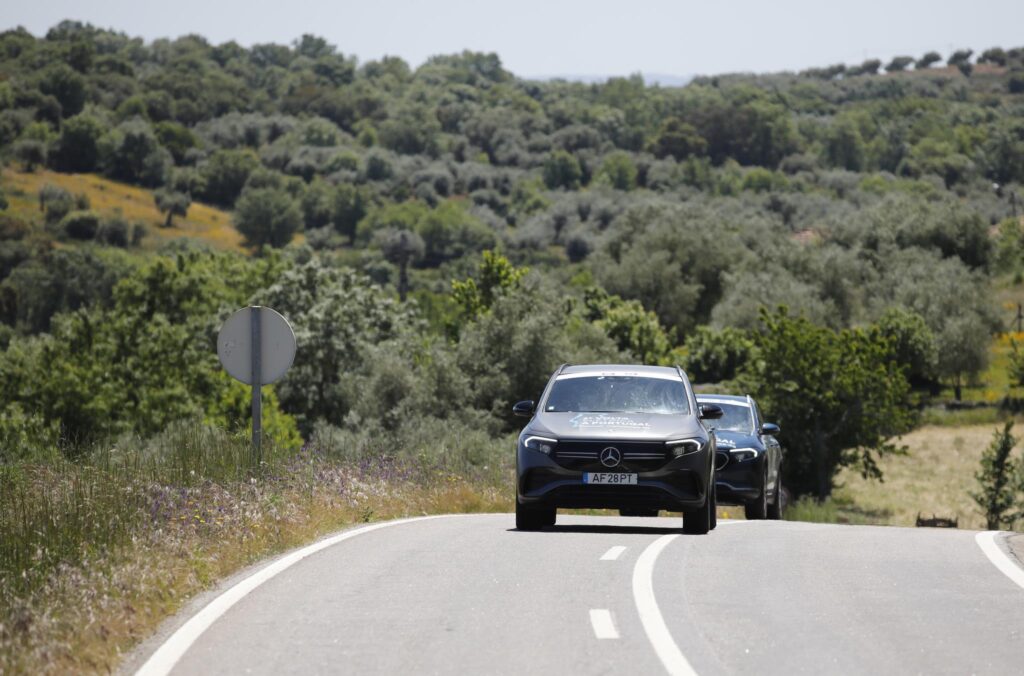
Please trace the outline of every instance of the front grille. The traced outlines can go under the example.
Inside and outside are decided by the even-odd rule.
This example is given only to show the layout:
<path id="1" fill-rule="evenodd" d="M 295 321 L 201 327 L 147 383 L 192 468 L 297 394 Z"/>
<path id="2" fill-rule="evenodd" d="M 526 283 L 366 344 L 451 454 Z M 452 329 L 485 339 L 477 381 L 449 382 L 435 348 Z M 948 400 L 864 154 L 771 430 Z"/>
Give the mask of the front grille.
<path id="1" fill-rule="evenodd" d="M 615 447 L 622 455 L 621 465 L 613 469 L 623 469 L 641 472 L 658 469 L 673 457 L 662 442 L 606 440 L 559 441 L 556 447 L 553 456 L 560 465 L 568 469 L 587 471 L 603 471 L 608 469 L 601 464 L 600 457 L 602 450 L 610 446 Z"/>

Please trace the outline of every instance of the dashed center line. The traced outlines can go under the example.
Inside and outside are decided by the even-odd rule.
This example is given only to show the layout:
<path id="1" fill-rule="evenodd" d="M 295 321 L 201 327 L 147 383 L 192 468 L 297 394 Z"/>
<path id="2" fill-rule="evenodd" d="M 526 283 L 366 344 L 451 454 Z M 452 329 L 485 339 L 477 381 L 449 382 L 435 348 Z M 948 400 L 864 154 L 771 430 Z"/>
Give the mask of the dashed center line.
<path id="1" fill-rule="evenodd" d="M 618 559 L 622 553 L 626 550 L 626 546 L 613 546 L 599 558 L 603 561 L 613 561 Z"/>
<path id="2" fill-rule="evenodd" d="M 591 622 L 595 635 L 599 639 L 618 639 L 620 636 L 614 624 L 610 610 L 606 609 L 591 609 L 589 612 Z"/>

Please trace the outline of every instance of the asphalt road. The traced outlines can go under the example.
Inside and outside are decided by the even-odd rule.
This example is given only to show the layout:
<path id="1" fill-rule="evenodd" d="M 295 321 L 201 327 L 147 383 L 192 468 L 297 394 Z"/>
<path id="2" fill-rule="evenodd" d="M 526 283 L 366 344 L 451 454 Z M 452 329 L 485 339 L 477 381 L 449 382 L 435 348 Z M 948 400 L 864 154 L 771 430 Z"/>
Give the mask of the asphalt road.
<path id="1" fill-rule="evenodd" d="M 250 590 L 242 589 L 203 621 L 192 619 L 143 669 L 143 673 L 207 674 L 254 673 L 662 674 L 887 673 L 1007 674 L 1024 672 L 1024 589 L 992 563 L 971 531 L 840 526 L 787 522 L 723 522 L 708 536 L 678 536 L 679 518 L 560 517 L 557 527 L 540 532 L 517 532 L 512 515 L 475 515 L 410 521 L 354 535 L 309 555 Z"/>

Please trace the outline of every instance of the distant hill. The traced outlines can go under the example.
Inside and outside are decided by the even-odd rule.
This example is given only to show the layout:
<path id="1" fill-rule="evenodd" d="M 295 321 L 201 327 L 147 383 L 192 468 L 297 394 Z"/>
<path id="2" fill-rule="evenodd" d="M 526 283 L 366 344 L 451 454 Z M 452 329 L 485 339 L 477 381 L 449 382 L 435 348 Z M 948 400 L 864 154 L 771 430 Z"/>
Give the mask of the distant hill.
<path id="1" fill-rule="evenodd" d="M 582 82 L 588 84 L 602 84 L 615 77 L 624 77 L 620 75 L 580 74 L 554 74 L 528 77 L 524 79 L 542 81 L 563 80 L 573 82 Z M 649 86 L 657 85 L 664 87 L 682 87 L 686 85 L 693 79 L 694 75 L 679 75 L 660 73 L 641 73 L 645 84 Z"/>

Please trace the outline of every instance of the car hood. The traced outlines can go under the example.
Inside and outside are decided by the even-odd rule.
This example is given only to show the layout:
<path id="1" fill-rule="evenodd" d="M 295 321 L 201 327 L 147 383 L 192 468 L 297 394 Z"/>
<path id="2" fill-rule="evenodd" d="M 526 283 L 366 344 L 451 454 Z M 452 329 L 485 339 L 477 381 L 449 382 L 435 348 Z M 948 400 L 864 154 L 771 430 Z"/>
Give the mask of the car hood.
<path id="1" fill-rule="evenodd" d="M 694 415 L 679 415 L 632 413 L 568 413 L 538 413 L 528 428 L 529 432 L 541 435 L 547 434 L 559 439 L 619 439 L 660 441 L 689 436 L 700 436 L 706 433 L 702 425 Z"/>
<path id="2" fill-rule="evenodd" d="M 734 448 L 746 448 L 763 449 L 763 444 L 757 435 L 749 433 L 745 433 L 728 430 L 716 430 L 715 433 L 718 450 L 726 450 Z"/>

